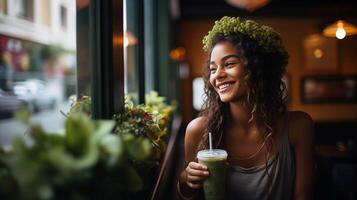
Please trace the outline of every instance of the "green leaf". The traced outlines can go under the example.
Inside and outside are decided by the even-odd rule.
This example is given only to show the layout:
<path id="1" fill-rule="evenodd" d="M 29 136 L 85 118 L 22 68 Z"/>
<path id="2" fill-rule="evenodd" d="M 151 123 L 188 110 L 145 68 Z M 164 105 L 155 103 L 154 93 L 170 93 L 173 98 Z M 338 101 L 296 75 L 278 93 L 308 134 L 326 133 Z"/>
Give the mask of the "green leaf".
<path id="1" fill-rule="evenodd" d="M 144 160 L 148 158 L 151 155 L 152 151 L 152 146 L 150 140 L 146 139 L 148 138 L 141 137 L 137 137 L 131 138 L 127 136 L 126 139 L 126 147 L 130 157 L 135 160 Z"/>
<path id="2" fill-rule="evenodd" d="M 98 127 L 95 132 L 96 132 L 96 135 L 99 135 L 101 137 L 106 134 L 110 134 L 115 124 L 116 123 L 112 120 L 98 120 L 97 123 L 98 123 Z"/>
<path id="3" fill-rule="evenodd" d="M 62 149 L 61 148 L 53 149 L 49 152 L 48 152 L 47 156 L 50 162 L 54 168 L 60 171 L 60 173 L 64 180 L 68 178 L 72 178 L 73 179 L 75 178 L 82 177 L 77 173 L 81 173 L 86 170 L 90 170 L 97 162 L 99 158 L 98 147 L 95 146 L 91 146 L 95 148 L 88 148 L 88 151 L 81 157 L 73 157 L 73 155 L 67 153 Z M 72 177 L 75 176 L 77 177 Z"/>
<path id="4" fill-rule="evenodd" d="M 30 131 L 31 137 L 35 140 L 33 141 L 40 143 L 38 144 L 43 144 L 44 141 L 45 143 L 46 133 L 40 125 L 36 124 L 37 125 L 30 125 Z"/>
<path id="5" fill-rule="evenodd" d="M 99 157 L 99 152 L 98 145 L 92 141 L 91 140 L 90 146 L 89 144 L 88 150 L 84 156 L 80 158 L 77 162 L 74 163 L 74 167 L 78 170 L 85 168 L 87 168 L 91 167 L 98 161 Z"/>
<path id="6" fill-rule="evenodd" d="M 89 116 L 91 115 L 91 97 L 87 96 L 83 96 L 78 99 L 71 105 L 71 109 L 70 110 L 66 116 L 74 114 L 83 113 Z"/>
<path id="7" fill-rule="evenodd" d="M 15 119 L 20 122 L 27 125 L 30 124 L 30 119 L 31 113 L 28 109 L 24 108 L 22 108 L 18 110 L 15 113 Z"/>
<path id="8" fill-rule="evenodd" d="M 13 142 L 13 153 L 15 156 L 18 155 L 25 155 L 27 148 L 24 142 L 21 138 L 16 138 Z"/>
<path id="9" fill-rule="evenodd" d="M 23 154 L 17 155 L 15 154 L 14 156 L 8 157 L 5 161 L 10 168 L 13 176 L 16 181 L 20 192 L 21 190 L 21 196 L 26 196 L 26 199 L 37 199 L 36 187 L 41 183 L 43 174 L 41 173 L 45 170 L 45 165 L 35 156 L 31 157 L 28 151 L 27 154 L 21 155 Z"/>
<path id="10" fill-rule="evenodd" d="M 103 137 L 100 143 L 102 149 L 105 155 L 107 155 L 106 160 L 107 160 L 107 164 L 109 167 L 113 167 L 116 163 L 123 161 L 121 160 L 123 152 L 123 146 L 121 138 L 117 135 L 110 134 Z"/>
<path id="11" fill-rule="evenodd" d="M 93 124 L 87 116 L 83 114 L 73 114 L 68 117 L 65 123 L 65 129 L 66 127 L 65 135 L 66 143 L 68 150 L 74 154 L 76 156 L 80 156 L 84 154 L 88 147 L 88 143 L 90 135 L 93 134 L 94 130 L 94 126 Z"/>
<path id="12" fill-rule="evenodd" d="M 64 147 L 65 143 L 65 139 L 63 135 L 57 134 L 47 134 L 46 137 L 47 135 L 46 141 L 47 139 L 47 143 L 53 147 L 59 146 Z"/>
<path id="13" fill-rule="evenodd" d="M 45 155 L 46 158 L 52 166 L 59 171 L 61 175 L 64 179 L 68 177 L 71 173 L 73 169 L 73 165 L 75 161 L 71 155 L 66 152 L 64 147 L 58 146 L 56 147 L 54 147 L 47 151 Z"/>

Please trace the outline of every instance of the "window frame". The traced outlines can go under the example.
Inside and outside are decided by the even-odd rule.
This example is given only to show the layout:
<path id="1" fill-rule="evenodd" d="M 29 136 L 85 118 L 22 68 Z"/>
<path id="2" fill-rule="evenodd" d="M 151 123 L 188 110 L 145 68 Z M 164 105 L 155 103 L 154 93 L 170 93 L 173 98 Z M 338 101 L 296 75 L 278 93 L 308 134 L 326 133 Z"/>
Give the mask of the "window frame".
<path id="1" fill-rule="evenodd" d="M 124 108 L 124 68 L 123 35 L 123 0 L 90 0 L 90 40 L 92 44 L 90 48 L 91 62 L 91 67 L 92 73 L 91 77 L 92 81 L 92 114 L 94 119 L 112 119 L 114 114 L 123 112 Z"/>

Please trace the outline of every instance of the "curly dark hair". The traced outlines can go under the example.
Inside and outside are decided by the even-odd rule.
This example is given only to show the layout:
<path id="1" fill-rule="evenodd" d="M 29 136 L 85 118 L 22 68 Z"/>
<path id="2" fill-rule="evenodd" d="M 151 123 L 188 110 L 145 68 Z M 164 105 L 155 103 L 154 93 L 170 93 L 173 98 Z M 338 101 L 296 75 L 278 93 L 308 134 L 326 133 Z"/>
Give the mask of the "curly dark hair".
<path id="1" fill-rule="evenodd" d="M 259 46 L 258 42 L 246 35 L 239 33 L 232 33 L 226 36 L 222 34 L 218 34 L 213 37 L 212 44 L 212 48 L 209 53 L 208 61 L 205 67 L 203 76 L 205 84 L 204 90 L 205 94 L 203 109 L 199 115 L 205 117 L 206 129 L 198 149 L 205 149 L 208 145 L 208 133 L 211 132 L 212 136 L 213 145 L 218 148 L 221 144 L 221 138 L 225 130 L 229 115 L 228 104 L 221 101 L 219 96 L 212 86 L 209 81 L 210 76 L 209 65 L 211 52 L 216 44 L 224 42 L 229 42 L 234 45 L 240 55 L 243 66 L 247 69 L 247 75 L 244 77 L 249 88 L 243 102 L 250 107 L 250 122 L 255 121 L 265 126 L 269 132 L 264 134 L 273 133 L 277 120 L 282 114 L 286 112 L 286 107 L 285 100 L 286 100 L 285 91 L 286 87 L 282 79 L 287 63 L 287 53 L 279 51 L 266 52 Z"/>

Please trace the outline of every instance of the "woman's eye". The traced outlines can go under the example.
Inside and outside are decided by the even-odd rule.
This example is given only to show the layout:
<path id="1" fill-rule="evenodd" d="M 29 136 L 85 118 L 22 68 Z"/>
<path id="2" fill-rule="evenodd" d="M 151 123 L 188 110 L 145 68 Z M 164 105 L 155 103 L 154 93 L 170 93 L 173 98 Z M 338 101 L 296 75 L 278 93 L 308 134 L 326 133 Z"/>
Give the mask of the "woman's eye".
<path id="1" fill-rule="evenodd" d="M 217 68 L 211 68 L 209 69 L 210 73 L 215 73 L 216 69 Z"/>
<path id="2" fill-rule="evenodd" d="M 237 63 L 231 62 L 230 63 L 226 63 L 226 65 L 225 66 L 229 68 L 234 67 L 234 65 Z"/>

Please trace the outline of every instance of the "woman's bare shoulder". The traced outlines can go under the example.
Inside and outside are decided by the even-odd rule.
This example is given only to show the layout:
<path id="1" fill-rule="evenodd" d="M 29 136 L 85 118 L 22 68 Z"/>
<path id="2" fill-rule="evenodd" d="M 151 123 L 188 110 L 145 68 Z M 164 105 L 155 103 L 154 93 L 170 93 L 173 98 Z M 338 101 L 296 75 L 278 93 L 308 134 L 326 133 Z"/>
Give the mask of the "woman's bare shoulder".
<path id="1" fill-rule="evenodd" d="M 295 144 L 308 140 L 313 140 L 313 135 L 314 123 L 312 118 L 308 113 L 301 111 L 290 111 L 289 114 L 289 136 L 292 143 Z"/>
<path id="2" fill-rule="evenodd" d="M 204 117 L 198 117 L 194 119 L 187 125 L 186 132 L 186 137 L 195 138 L 201 138 L 204 133 L 204 132 L 206 121 L 205 122 L 206 118 Z"/>
<path id="3" fill-rule="evenodd" d="M 186 132 L 185 140 L 191 141 L 195 143 L 199 141 L 204 133 L 205 128 L 206 124 L 206 118 L 204 117 L 198 117 L 194 119 L 187 125 Z"/>
<path id="4" fill-rule="evenodd" d="M 189 161 L 194 160 L 194 159 L 196 156 L 196 151 L 201 140 L 203 136 L 205 128 L 205 118 L 203 117 L 199 117 L 197 118 L 196 118 L 189 123 L 186 129 L 185 142 L 185 156 L 186 162 Z"/>

